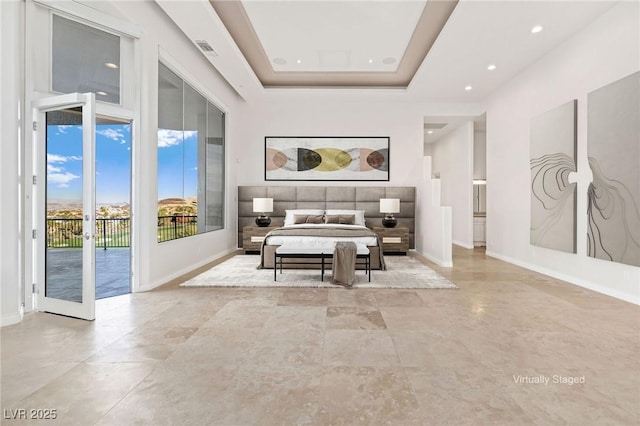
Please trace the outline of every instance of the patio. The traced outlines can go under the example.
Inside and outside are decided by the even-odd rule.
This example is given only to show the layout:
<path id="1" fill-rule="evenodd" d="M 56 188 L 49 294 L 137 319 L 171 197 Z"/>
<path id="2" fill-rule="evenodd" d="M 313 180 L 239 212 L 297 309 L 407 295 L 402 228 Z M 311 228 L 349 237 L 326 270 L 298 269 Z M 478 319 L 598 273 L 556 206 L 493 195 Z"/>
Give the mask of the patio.
<path id="1" fill-rule="evenodd" d="M 78 248 L 48 248 L 47 253 L 47 296 L 60 299 L 81 302 L 81 290 L 82 250 Z M 130 248 L 114 248 L 104 249 L 96 248 L 95 252 L 96 272 L 96 299 L 100 299 L 130 293 Z"/>

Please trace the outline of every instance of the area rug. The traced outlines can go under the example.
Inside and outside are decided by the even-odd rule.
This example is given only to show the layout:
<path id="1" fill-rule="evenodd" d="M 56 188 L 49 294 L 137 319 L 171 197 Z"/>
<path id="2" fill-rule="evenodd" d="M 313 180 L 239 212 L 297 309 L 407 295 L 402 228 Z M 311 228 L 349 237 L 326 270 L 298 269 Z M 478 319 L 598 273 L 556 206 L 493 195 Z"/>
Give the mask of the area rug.
<path id="1" fill-rule="evenodd" d="M 185 282 L 180 286 L 191 287 L 318 287 L 340 288 L 344 286 L 331 283 L 331 268 L 325 271 L 324 281 L 321 281 L 320 269 L 284 269 L 282 274 L 278 271 L 277 278 L 275 282 L 273 269 L 257 269 L 259 262 L 259 257 L 254 255 L 237 255 Z M 391 288 L 414 289 L 454 289 L 458 287 L 427 266 L 409 256 L 396 257 L 387 256 L 385 259 L 387 271 L 372 270 L 371 283 L 363 270 L 357 270 L 356 275 L 356 282 L 352 288 Z"/>

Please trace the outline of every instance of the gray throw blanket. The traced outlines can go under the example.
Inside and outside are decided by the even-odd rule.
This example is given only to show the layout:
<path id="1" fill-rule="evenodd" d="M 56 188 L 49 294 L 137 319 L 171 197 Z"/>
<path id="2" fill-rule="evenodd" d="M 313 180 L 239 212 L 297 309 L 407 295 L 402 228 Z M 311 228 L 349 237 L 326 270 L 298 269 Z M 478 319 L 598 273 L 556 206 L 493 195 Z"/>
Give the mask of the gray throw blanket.
<path id="1" fill-rule="evenodd" d="M 342 284 L 351 287 L 355 281 L 355 270 L 357 250 L 356 244 L 352 242 L 337 242 L 334 249 L 332 269 L 333 271 L 333 282 L 336 284 Z"/>

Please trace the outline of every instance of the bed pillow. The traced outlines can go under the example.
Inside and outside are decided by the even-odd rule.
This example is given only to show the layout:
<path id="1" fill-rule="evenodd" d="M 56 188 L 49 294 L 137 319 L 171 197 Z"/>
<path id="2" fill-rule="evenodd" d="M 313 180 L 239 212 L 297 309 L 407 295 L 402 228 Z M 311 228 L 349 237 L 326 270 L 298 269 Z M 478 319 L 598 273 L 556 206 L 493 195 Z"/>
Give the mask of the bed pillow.
<path id="1" fill-rule="evenodd" d="M 294 215 L 323 215 L 325 210 L 319 209 L 297 209 L 295 210 L 285 210 L 285 215 L 284 224 L 285 226 L 294 224 Z"/>
<path id="2" fill-rule="evenodd" d="M 330 224 L 339 224 L 354 225 L 355 223 L 355 215 L 326 215 L 325 218 L 325 223 Z"/>
<path id="3" fill-rule="evenodd" d="M 294 224 L 322 224 L 324 219 L 324 215 L 303 215 L 295 214 L 294 217 Z"/>
<path id="4" fill-rule="evenodd" d="M 364 210 L 345 210 L 329 209 L 325 211 L 325 217 L 339 215 L 339 216 L 352 215 L 354 216 L 354 225 L 366 226 L 365 225 Z"/>

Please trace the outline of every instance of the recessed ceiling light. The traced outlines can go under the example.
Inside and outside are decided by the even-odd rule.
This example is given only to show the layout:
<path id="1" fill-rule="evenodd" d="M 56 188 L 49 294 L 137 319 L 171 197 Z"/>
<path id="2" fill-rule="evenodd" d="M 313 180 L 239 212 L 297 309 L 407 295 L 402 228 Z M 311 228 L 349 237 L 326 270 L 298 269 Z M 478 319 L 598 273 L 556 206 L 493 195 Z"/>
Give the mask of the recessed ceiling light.
<path id="1" fill-rule="evenodd" d="M 542 26 L 538 25 L 534 26 L 531 30 L 531 33 L 538 33 L 543 30 Z"/>
<path id="2" fill-rule="evenodd" d="M 491 71 L 496 69 L 496 65 L 495 64 L 491 64 L 486 68 Z"/>
<path id="3" fill-rule="evenodd" d="M 302 61 L 299 59 L 297 61 L 298 64 L 301 64 Z"/>
<path id="4" fill-rule="evenodd" d="M 387 57 L 382 60 L 383 63 L 388 65 L 392 64 L 396 62 L 396 58 L 391 57 Z"/>
<path id="5" fill-rule="evenodd" d="M 464 88 L 467 92 L 468 91 L 472 90 L 472 86 L 468 85 Z"/>
<path id="6" fill-rule="evenodd" d="M 279 57 L 277 57 L 273 59 L 273 63 L 277 64 L 278 65 L 285 65 L 287 62 L 285 58 Z"/>
<path id="7" fill-rule="evenodd" d="M 433 130 L 428 130 L 427 133 L 429 134 L 433 134 Z"/>
<path id="8" fill-rule="evenodd" d="M 374 60 L 370 59 L 368 60 L 369 64 L 372 64 L 374 62 L 372 61 Z"/>
<path id="9" fill-rule="evenodd" d="M 120 67 L 116 64 L 111 62 L 105 62 L 104 65 L 108 68 L 112 69 L 116 69 Z"/>
<path id="10" fill-rule="evenodd" d="M 107 96 L 107 93 L 103 91 L 99 91 L 95 93 L 98 95 L 105 96 Z"/>

